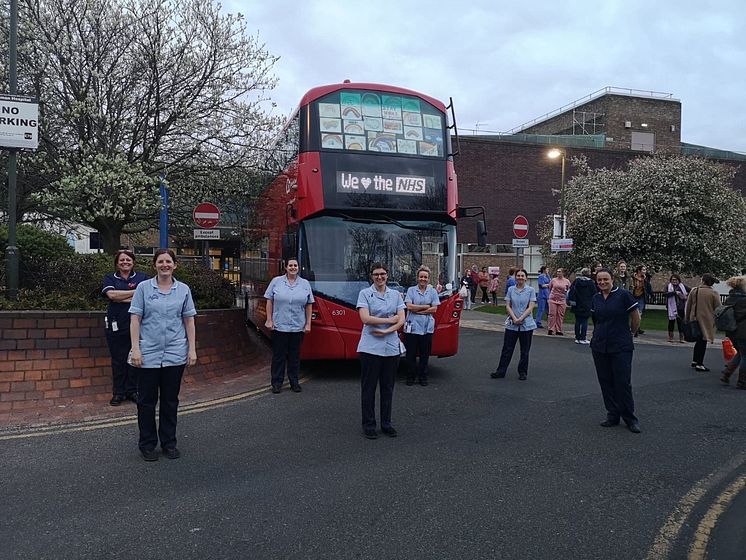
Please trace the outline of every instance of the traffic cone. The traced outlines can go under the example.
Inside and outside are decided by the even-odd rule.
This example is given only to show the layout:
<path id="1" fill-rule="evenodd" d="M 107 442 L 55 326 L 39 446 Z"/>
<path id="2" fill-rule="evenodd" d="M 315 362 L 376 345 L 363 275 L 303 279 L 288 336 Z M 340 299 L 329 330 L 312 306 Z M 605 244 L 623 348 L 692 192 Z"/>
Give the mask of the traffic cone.
<path id="1" fill-rule="evenodd" d="M 730 339 L 726 337 L 722 342 L 722 349 L 725 363 L 728 363 L 737 353 Z"/>

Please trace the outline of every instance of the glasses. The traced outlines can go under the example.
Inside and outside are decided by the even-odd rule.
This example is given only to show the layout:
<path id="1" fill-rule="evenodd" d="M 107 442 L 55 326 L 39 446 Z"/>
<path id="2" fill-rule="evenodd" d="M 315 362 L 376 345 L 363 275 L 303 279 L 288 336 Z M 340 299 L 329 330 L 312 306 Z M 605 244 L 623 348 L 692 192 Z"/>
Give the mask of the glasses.
<path id="1" fill-rule="evenodd" d="M 372 273 L 372 276 L 375 277 L 382 277 L 387 276 L 387 273 L 385 272 L 381 272 L 383 273 Z"/>

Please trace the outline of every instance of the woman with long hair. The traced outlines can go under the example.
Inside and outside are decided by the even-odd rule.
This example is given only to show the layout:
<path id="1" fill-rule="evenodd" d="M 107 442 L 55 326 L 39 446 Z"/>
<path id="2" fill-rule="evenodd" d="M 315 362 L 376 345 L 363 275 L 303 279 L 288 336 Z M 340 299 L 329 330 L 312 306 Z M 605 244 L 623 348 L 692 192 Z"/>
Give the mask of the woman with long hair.
<path id="1" fill-rule="evenodd" d="M 684 343 L 683 322 L 686 303 L 688 296 L 688 290 L 681 280 L 680 275 L 673 273 L 670 277 L 666 293 L 666 304 L 668 316 L 668 343 L 674 343 L 674 325 L 678 330 L 680 343 Z"/>
<path id="2" fill-rule="evenodd" d="M 704 273 L 700 285 L 693 289 L 688 296 L 685 308 L 685 321 L 696 321 L 699 327 L 700 334 L 694 344 L 691 367 L 701 372 L 711 371 L 703 364 L 708 342 L 714 343 L 715 328 L 714 323 L 714 309 L 720 305 L 720 295 L 711 287 L 720 281 L 711 273 Z"/>

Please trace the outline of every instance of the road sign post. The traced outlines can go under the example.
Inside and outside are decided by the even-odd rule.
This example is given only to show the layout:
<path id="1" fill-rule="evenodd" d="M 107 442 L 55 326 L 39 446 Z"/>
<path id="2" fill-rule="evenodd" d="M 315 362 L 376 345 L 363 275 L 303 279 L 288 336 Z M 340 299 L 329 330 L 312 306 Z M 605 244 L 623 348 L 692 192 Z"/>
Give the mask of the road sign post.
<path id="1" fill-rule="evenodd" d="M 193 221 L 201 230 L 194 230 L 194 239 L 203 239 L 203 263 L 206 268 L 211 269 L 209 251 L 209 239 L 219 239 L 219 230 L 217 230 L 217 236 L 212 236 L 205 232 L 214 228 L 219 224 L 221 213 L 217 206 L 208 202 L 204 202 L 197 205 L 193 211 Z"/>
<path id="2" fill-rule="evenodd" d="M 513 224 L 513 233 L 514 237 L 512 245 L 516 250 L 516 268 L 521 266 L 520 261 L 521 253 L 524 247 L 528 247 L 529 243 L 528 237 L 529 225 L 527 218 L 521 214 L 515 217 Z"/>

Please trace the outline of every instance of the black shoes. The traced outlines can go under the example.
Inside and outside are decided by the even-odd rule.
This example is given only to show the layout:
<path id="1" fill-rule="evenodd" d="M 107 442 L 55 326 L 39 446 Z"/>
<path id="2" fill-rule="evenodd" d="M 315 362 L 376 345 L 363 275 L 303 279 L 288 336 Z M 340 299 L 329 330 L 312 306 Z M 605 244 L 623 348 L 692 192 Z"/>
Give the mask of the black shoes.
<path id="1" fill-rule="evenodd" d="M 138 400 L 138 394 L 139 393 L 135 392 L 127 395 L 126 394 L 126 399 L 131 401 L 136 404 L 137 404 Z"/>
<path id="2" fill-rule="evenodd" d="M 363 430 L 364 436 L 368 439 L 377 439 L 378 435 L 375 429 L 369 428 L 367 428 Z"/>
<path id="3" fill-rule="evenodd" d="M 627 427 L 630 432 L 638 434 L 641 433 L 641 430 L 638 422 L 634 422 L 627 424 Z"/>
<path id="4" fill-rule="evenodd" d="M 605 427 L 613 427 L 619 425 L 619 420 L 613 421 L 609 419 L 606 420 L 600 423 L 600 426 Z"/>
<path id="5" fill-rule="evenodd" d="M 709 372 L 710 370 L 710 369 L 703 365 L 700 364 L 695 366 L 695 370 L 697 371 L 704 372 Z"/>
<path id="6" fill-rule="evenodd" d="M 177 459 L 181 457 L 180 452 L 176 447 L 173 447 L 169 448 L 164 448 L 163 451 L 164 456 L 168 458 L 169 459 Z"/>
<path id="7" fill-rule="evenodd" d="M 503 371 L 502 373 L 500 372 L 495 371 L 490 374 L 490 377 L 494 379 L 503 378 L 504 378 L 506 374 Z"/>
<path id="8" fill-rule="evenodd" d="M 427 379 L 420 379 L 419 382 L 420 385 L 424 387 L 424 386 L 428 386 L 428 383 Z"/>
<path id="9" fill-rule="evenodd" d="M 390 437 L 397 437 L 398 434 L 396 430 L 391 426 L 387 427 L 382 427 L 381 431 L 385 434 Z"/>
<path id="10" fill-rule="evenodd" d="M 272 392 L 273 394 L 277 394 L 281 393 L 281 389 L 282 391 L 281 385 L 272 385 Z"/>
<path id="11" fill-rule="evenodd" d="M 405 383 L 408 386 L 413 386 L 415 384 L 415 380 L 413 379 L 407 379 Z"/>
<path id="12" fill-rule="evenodd" d="M 519 380 L 526 380 L 527 378 L 527 374 L 525 373 L 520 373 L 519 376 Z"/>
<path id="13" fill-rule="evenodd" d="M 112 406 L 120 406 L 125 399 L 125 396 L 121 395 L 114 395 L 110 401 L 109 404 Z"/>
<path id="14" fill-rule="evenodd" d="M 145 461 L 150 462 L 157 461 L 159 457 L 159 456 L 158 452 L 154 449 L 150 449 L 152 450 L 141 450 L 141 452 L 142 456 Z"/>
<path id="15" fill-rule="evenodd" d="M 297 383 L 291 386 L 291 390 L 296 393 L 302 392 L 302 387 L 300 386 L 301 385 Z"/>

